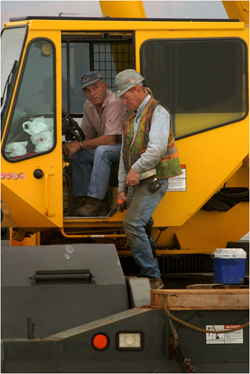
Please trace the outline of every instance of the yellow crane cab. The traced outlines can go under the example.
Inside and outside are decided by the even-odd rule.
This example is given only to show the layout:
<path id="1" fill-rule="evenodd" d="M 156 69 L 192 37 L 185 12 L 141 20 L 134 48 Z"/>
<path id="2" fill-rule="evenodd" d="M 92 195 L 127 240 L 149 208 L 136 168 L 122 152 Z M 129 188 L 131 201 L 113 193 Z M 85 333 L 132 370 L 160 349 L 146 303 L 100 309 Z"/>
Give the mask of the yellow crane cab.
<path id="1" fill-rule="evenodd" d="M 248 139 L 249 124 L 248 101 L 248 28 L 244 22 L 236 20 L 184 20 L 106 17 L 102 18 L 84 18 L 68 16 L 49 17 L 27 16 L 4 23 L 2 34 L 2 124 L 1 154 L 2 227 L 12 227 L 12 244 L 16 245 L 32 236 L 35 243 L 47 243 L 48 238 L 52 238 L 50 243 L 62 240 L 105 240 L 117 243 L 118 248 L 126 248 L 122 225 L 123 217 L 127 213 L 116 210 L 117 188 L 117 177 L 111 181 L 108 196 L 110 210 L 107 216 L 82 218 L 69 215 L 72 198 L 72 161 L 62 156 L 62 142 L 82 138 L 81 121 L 85 97 L 79 87 L 79 78 L 84 72 L 96 70 L 102 73 L 110 89 L 114 91 L 114 79 L 117 73 L 128 68 L 135 68 L 143 75 L 155 98 L 161 101 L 169 108 L 182 167 L 182 174 L 170 180 L 168 192 L 154 213 L 154 233 L 159 250 L 188 250 L 210 253 L 217 246 L 224 246 L 228 240 L 236 241 L 248 232 Z"/>

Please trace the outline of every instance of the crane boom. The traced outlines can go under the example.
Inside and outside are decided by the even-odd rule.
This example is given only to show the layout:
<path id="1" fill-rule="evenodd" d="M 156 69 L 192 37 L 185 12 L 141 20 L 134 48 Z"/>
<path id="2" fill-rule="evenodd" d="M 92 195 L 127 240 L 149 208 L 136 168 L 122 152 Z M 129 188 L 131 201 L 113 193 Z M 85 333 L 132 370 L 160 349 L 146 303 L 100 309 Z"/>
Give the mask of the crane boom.
<path id="1" fill-rule="evenodd" d="M 101 10 L 104 15 L 107 15 L 111 17 L 126 18 L 146 18 L 146 13 L 144 8 L 143 1 L 100 1 Z"/>
<path id="2" fill-rule="evenodd" d="M 239 19 L 239 21 L 243 21 L 245 24 L 249 24 L 249 1 L 222 1 L 222 2 L 227 13 L 229 18 L 232 19 Z"/>
<path id="3" fill-rule="evenodd" d="M 111 17 L 134 18 L 146 18 L 146 13 L 144 8 L 143 1 L 100 1 L 101 10 L 103 14 Z M 249 1 L 222 1 L 224 7 L 228 15 L 229 19 L 238 19 L 246 24 L 249 24 Z"/>

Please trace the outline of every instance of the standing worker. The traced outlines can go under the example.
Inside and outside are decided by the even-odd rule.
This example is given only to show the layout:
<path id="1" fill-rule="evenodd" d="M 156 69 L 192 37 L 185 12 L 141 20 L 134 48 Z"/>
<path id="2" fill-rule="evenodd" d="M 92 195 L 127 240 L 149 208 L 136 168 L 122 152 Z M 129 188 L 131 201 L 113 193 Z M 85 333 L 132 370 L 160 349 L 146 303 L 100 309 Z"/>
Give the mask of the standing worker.
<path id="1" fill-rule="evenodd" d="M 123 135 L 118 177 L 119 182 L 118 193 L 118 203 L 125 200 L 129 208 L 124 218 L 123 225 L 129 247 L 137 264 L 141 270 L 141 276 L 149 278 L 151 289 L 159 289 L 164 287 L 157 259 L 152 250 L 152 239 L 148 227 L 152 226 L 153 221 L 151 216 L 165 194 L 168 187 L 168 178 L 181 174 L 181 169 L 174 137 L 172 130 L 169 112 L 165 105 L 153 98 L 150 90 L 143 86 L 144 79 L 136 70 L 128 69 L 117 74 L 115 78 L 115 86 L 117 97 L 121 97 L 124 103 L 130 110 L 123 118 L 122 124 L 123 128 Z M 156 168 L 156 174 L 149 178 L 138 180 L 141 174 L 152 170 Z"/>
<path id="2" fill-rule="evenodd" d="M 116 97 L 115 93 L 108 89 L 108 85 L 98 71 L 85 73 L 80 79 L 81 87 L 80 87 L 87 98 L 83 108 L 82 129 L 85 135 L 85 140 L 80 142 L 77 140 L 63 145 L 63 153 L 69 157 L 73 157 L 73 185 L 74 195 L 79 201 L 79 207 L 72 213 L 76 216 L 90 217 L 95 216 L 106 216 L 107 212 L 105 197 L 108 189 L 112 163 L 115 163 L 119 161 L 121 145 L 121 120 L 127 110 L 122 104 L 122 100 Z"/>

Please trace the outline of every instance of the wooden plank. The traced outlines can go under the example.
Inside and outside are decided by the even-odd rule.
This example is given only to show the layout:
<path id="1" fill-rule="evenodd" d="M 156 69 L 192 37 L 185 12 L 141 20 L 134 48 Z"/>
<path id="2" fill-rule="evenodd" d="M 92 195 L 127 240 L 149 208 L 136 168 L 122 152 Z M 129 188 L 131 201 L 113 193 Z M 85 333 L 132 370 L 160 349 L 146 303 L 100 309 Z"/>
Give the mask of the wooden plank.
<path id="1" fill-rule="evenodd" d="M 230 288 L 233 289 L 238 289 L 242 288 L 249 289 L 249 286 L 247 285 L 231 285 L 217 284 L 211 283 L 213 284 L 199 284 L 187 285 L 186 288 L 189 289 L 226 289 Z"/>
<path id="2" fill-rule="evenodd" d="M 170 290 L 151 290 L 151 307 L 157 307 L 155 308 L 165 309 L 165 304 L 171 310 L 240 310 L 249 309 L 249 289 L 172 289 Z"/>
<path id="3" fill-rule="evenodd" d="M 225 288 L 223 284 L 194 284 L 192 285 L 187 285 L 186 288 L 189 289 L 223 289 Z"/>

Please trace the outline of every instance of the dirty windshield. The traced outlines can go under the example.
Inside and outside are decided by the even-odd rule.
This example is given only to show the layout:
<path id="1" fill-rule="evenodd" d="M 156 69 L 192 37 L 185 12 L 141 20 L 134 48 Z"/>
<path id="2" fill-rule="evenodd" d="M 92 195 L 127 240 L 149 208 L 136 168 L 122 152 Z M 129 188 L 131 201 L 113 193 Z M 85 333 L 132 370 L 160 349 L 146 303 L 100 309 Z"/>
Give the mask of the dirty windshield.
<path id="1" fill-rule="evenodd" d="M 7 28 L 3 30 L 1 37 L 1 119 L 2 127 L 5 123 L 7 108 L 10 100 L 14 82 L 14 77 L 17 71 L 18 66 L 20 58 L 21 51 L 24 40 L 26 30 L 25 27 L 21 27 L 17 28 Z"/>
<path id="2" fill-rule="evenodd" d="M 15 93 L 15 98 L 10 116 L 2 150 L 4 157 L 9 160 L 16 162 L 24 158 L 37 156 L 42 153 L 51 151 L 54 145 L 55 107 L 54 59 L 55 57 L 53 45 L 50 40 L 43 38 L 37 38 L 31 41 L 26 49 L 24 62 L 21 74 L 22 78 Z"/>

